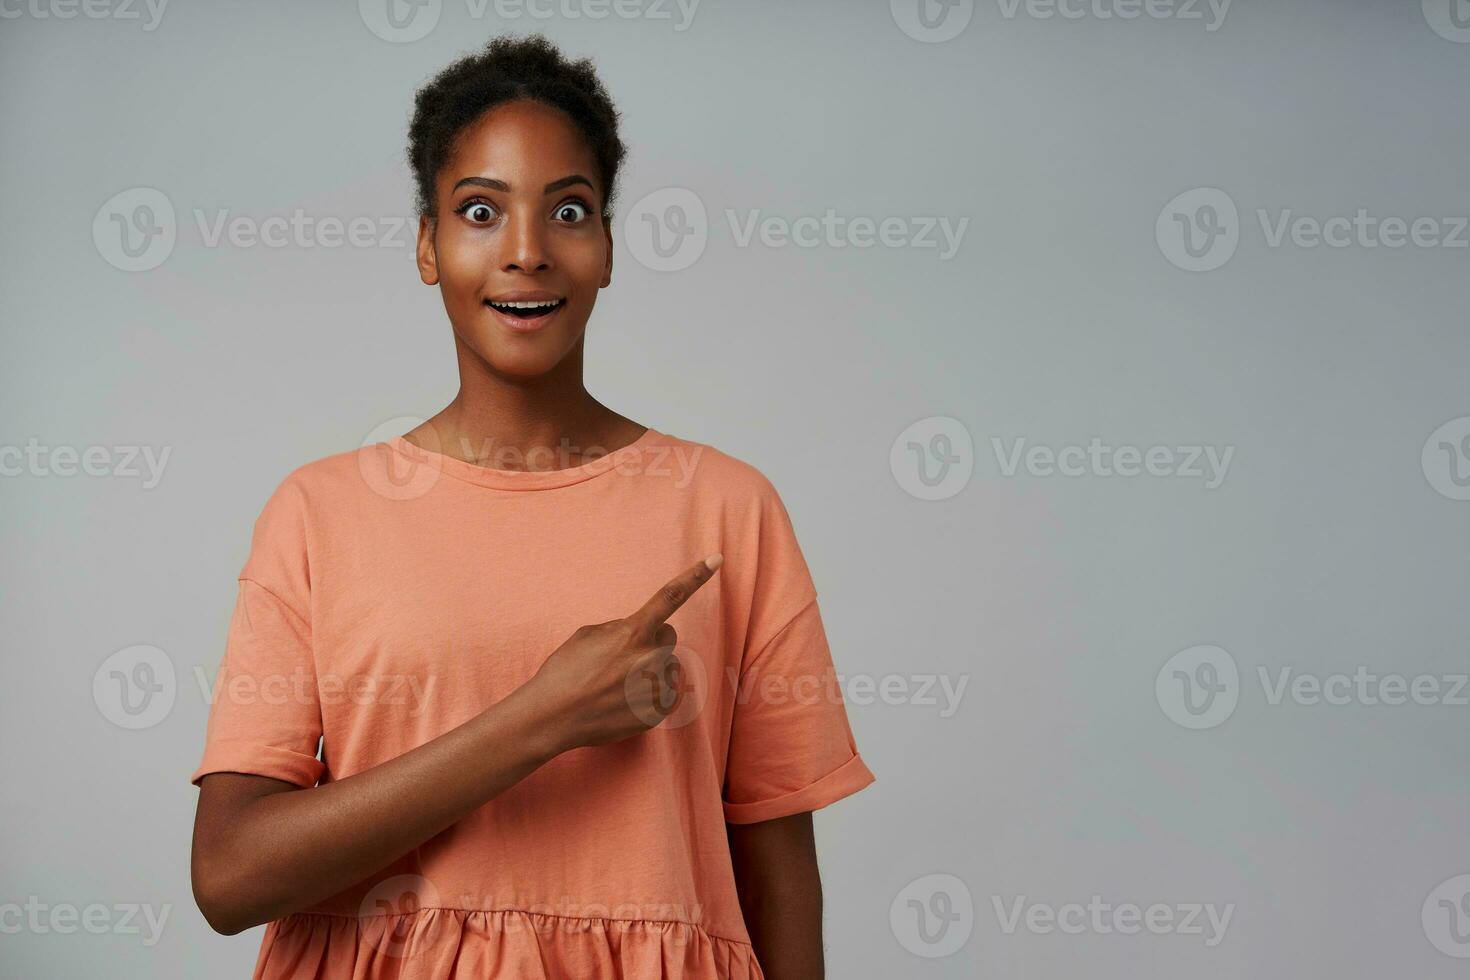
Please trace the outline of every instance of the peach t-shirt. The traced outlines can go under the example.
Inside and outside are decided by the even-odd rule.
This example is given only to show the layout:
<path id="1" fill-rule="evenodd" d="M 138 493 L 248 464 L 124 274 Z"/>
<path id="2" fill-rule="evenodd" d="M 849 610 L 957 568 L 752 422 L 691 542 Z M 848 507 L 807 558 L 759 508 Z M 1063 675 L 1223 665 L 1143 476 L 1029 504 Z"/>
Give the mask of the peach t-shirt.
<path id="1" fill-rule="evenodd" d="M 630 980 L 763 980 L 740 910 L 725 828 L 817 809 L 862 789 L 875 779 L 855 749 L 810 575 L 785 508 L 772 484 L 754 467 L 715 449 L 651 429 L 627 447 L 570 469 L 493 470 L 395 438 L 305 464 L 283 479 L 258 518 L 214 692 L 203 760 L 190 781 L 218 771 L 254 773 L 309 787 L 373 768 L 464 723 L 523 684 L 579 626 L 632 614 L 665 582 L 704 556 L 720 551 L 725 563 L 668 621 L 678 630 L 684 701 L 660 726 L 623 741 L 566 752 L 357 886 L 267 925 L 254 978 L 626 978 Z"/>

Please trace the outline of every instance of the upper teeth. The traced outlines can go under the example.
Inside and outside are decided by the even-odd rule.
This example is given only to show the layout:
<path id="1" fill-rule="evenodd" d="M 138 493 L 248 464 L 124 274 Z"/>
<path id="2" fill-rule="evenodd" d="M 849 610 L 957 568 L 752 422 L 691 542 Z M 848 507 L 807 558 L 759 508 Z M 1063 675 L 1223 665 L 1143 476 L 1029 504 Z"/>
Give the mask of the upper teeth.
<path id="1" fill-rule="evenodd" d="M 529 309 L 553 306 L 559 303 L 561 300 L 549 300 L 545 301 L 493 302 L 493 305 L 509 308 Z"/>

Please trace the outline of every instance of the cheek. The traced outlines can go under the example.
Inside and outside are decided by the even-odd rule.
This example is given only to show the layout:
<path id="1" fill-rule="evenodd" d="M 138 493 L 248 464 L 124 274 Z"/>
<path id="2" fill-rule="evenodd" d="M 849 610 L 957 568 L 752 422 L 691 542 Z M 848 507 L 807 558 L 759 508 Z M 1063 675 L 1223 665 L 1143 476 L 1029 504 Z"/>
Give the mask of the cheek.
<path id="1" fill-rule="evenodd" d="M 594 239 L 590 238 L 586 241 L 578 242 L 575 247 L 566 250 L 563 266 L 574 279 L 590 291 L 595 291 L 600 285 L 606 261 L 606 242 L 600 237 Z"/>
<path id="2" fill-rule="evenodd" d="M 484 278 L 484 271 L 492 258 L 488 245 L 462 235 L 456 235 L 440 241 L 438 257 L 443 281 L 452 291 L 477 290 Z"/>

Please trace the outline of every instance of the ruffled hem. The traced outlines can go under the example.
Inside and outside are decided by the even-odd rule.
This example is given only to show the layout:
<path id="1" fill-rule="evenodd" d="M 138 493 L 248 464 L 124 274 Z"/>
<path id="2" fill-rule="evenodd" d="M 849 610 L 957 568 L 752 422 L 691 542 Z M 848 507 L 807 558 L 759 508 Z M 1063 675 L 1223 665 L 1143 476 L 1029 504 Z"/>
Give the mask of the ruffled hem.
<path id="1" fill-rule="evenodd" d="M 359 917 L 306 912 L 292 914 L 268 924 L 252 980 L 578 980 L 765 980 L 750 943 L 713 936 L 696 924 L 679 921 L 574 917 L 517 910 L 476 910 L 430 907 L 406 913 Z"/>

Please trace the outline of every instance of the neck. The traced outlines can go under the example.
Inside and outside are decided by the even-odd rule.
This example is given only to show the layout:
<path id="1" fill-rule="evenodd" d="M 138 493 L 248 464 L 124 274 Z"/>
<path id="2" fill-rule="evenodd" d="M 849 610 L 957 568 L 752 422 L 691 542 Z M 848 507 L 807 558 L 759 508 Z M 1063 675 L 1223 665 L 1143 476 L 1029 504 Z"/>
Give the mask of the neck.
<path id="1" fill-rule="evenodd" d="M 583 337 L 551 371 L 534 377 L 514 376 L 500 372 L 455 337 L 461 387 L 449 405 L 410 435 L 430 427 L 442 453 L 475 463 L 505 469 L 553 469 L 574 466 L 614 450 L 634 440 L 644 428 L 599 403 L 586 389 L 583 378 Z"/>

